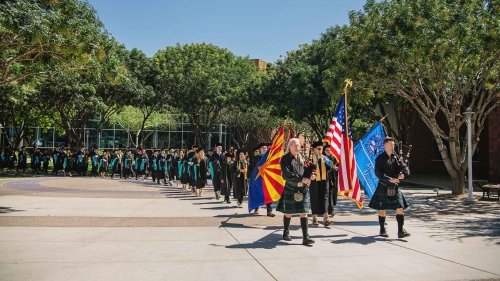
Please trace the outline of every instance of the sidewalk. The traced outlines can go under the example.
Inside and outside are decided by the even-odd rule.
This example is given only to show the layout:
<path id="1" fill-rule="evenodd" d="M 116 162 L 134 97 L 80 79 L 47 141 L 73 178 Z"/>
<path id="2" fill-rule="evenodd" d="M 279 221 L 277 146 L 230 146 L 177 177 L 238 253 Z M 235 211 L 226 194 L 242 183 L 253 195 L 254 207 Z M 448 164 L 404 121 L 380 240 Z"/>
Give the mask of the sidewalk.
<path id="1" fill-rule="evenodd" d="M 275 218 L 250 215 L 246 209 L 215 201 L 212 189 L 207 189 L 203 198 L 198 198 L 180 188 L 158 186 L 148 182 L 82 178 L 46 178 L 0 179 L 0 280 L 284 280 L 476 280 L 481 279 L 500 280 L 500 204 L 496 202 L 476 202 L 468 206 L 459 201 L 439 200 L 431 190 L 409 190 L 405 192 L 412 206 L 407 212 L 405 228 L 413 235 L 406 240 L 396 239 L 397 226 L 393 214 L 388 218 L 389 239 L 378 238 L 378 224 L 375 211 L 369 209 L 358 210 L 352 202 L 341 199 L 331 228 L 310 226 L 310 234 L 317 243 L 312 247 L 301 246 L 301 232 L 298 218 L 292 218 L 291 242 L 281 241 L 282 217 L 279 212 Z"/>

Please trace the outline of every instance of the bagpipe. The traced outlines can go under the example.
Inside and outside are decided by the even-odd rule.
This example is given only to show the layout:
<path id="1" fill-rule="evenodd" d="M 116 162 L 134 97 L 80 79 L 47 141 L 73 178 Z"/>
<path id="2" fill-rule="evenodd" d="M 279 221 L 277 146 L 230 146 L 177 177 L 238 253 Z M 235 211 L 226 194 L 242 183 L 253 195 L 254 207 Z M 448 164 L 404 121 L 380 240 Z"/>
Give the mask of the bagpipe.
<path id="1" fill-rule="evenodd" d="M 305 148 L 305 146 L 299 150 L 299 154 L 304 158 L 304 171 L 303 178 L 314 180 L 314 179 L 316 175 L 317 165 L 312 162 L 311 156 L 312 154 L 310 150 L 309 153 L 306 153 Z"/>
<path id="2" fill-rule="evenodd" d="M 398 165 L 400 170 L 399 174 L 404 174 L 405 176 L 409 176 L 410 174 L 409 166 L 410 164 L 410 160 L 409 162 L 412 146 L 413 145 L 405 145 L 401 142 L 398 143 L 399 153 L 394 152 L 395 159 Z M 404 153 L 403 149 L 406 149 L 406 153 Z"/>

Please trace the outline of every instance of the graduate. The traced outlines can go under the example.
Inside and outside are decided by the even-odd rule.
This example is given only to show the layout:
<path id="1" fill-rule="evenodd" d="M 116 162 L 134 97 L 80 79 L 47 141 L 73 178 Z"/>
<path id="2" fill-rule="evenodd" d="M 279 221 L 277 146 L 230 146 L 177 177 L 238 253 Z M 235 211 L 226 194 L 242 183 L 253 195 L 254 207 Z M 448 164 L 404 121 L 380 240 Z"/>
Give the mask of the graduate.
<path id="1" fill-rule="evenodd" d="M 7 154 L 8 156 L 8 169 L 10 170 L 14 170 L 14 169 L 17 159 L 15 152 L 13 149 L 9 149 Z"/>
<path id="2" fill-rule="evenodd" d="M 94 148 L 91 154 L 91 166 L 92 164 L 91 175 L 92 177 L 96 177 L 98 176 L 99 158 L 98 149 L 96 148 Z"/>
<path id="3" fill-rule="evenodd" d="M 85 167 L 85 159 L 86 157 L 85 146 L 82 145 L 79 151 L 74 155 L 75 163 L 75 169 L 78 176 L 83 176 L 85 171 L 87 167 Z"/>
<path id="4" fill-rule="evenodd" d="M 44 149 L 42 152 L 41 156 L 42 166 L 42 173 L 45 173 L 43 174 L 48 175 L 48 167 L 50 160 L 50 154 L 49 154 L 47 149 Z"/>
<path id="5" fill-rule="evenodd" d="M 33 175 L 38 175 L 40 174 L 41 166 L 41 159 L 42 155 L 39 148 L 35 146 L 34 150 L 31 155 L 31 167 Z"/>
<path id="6" fill-rule="evenodd" d="M 4 149 L 0 152 L 0 171 L 3 171 L 8 166 L 7 162 L 8 164 L 7 158 L 8 160 L 7 151 L 8 150 Z"/>
<path id="7" fill-rule="evenodd" d="M 234 179 L 235 183 L 235 187 L 234 192 L 236 194 L 238 207 L 242 208 L 243 199 L 245 195 L 245 187 L 247 183 L 248 167 L 248 161 L 246 160 L 245 153 L 242 149 L 238 153 L 238 157 L 235 161 L 234 167 L 236 171 L 236 176 Z"/>
<path id="8" fill-rule="evenodd" d="M 52 154 L 53 168 L 53 172 L 52 170 L 53 175 L 58 175 L 59 171 L 62 170 L 63 170 L 63 161 L 65 153 L 64 152 L 64 148 L 62 147 L 60 148 L 55 148 L 55 149 Z"/>
<path id="9" fill-rule="evenodd" d="M 111 170 L 111 178 L 113 179 L 115 174 L 118 174 L 120 177 L 121 179 L 121 170 L 122 154 L 121 150 L 115 150 L 113 153 L 111 160 Z"/>
<path id="10" fill-rule="evenodd" d="M 122 175 L 124 179 L 128 179 L 132 175 L 132 171 L 133 161 L 134 161 L 131 149 L 129 149 L 131 148 L 127 149 L 125 154 L 123 158 L 123 170 Z"/>
<path id="11" fill-rule="evenodd" d="M 309 190 L 310 194 L 311 209 L 312 215 L 312 225 L 318 225 L 318 216 L 322 216 L 324 225 L 326 227 L 330 225 L 328 213 L 329 195 L 329 183 L 328 174 L 332 168 L 332 161 L 323 155 L 323 141 L 317 141 L 312 144 L 313 151 L 312 156 L 313 163 L 316 164 L 316 176 L 315 180 L 312 180 Z"/>
<path id="12" fill-rule="evenodd" d="M 19 151 L 17 158 L 18 160 L 16 172 L 20 172 L 18 171 L 20 170 L 25 173 L 27 169 L 27 156 L 26 151 L 24 146 L 23 145 Z"/>
<path id="13" fill-rule="evenodd" d="M 141 149 L 139 148 L 137 152 L 136 161 L 136 166 L 135 164 L 136 170 L 136 179 L 137 181 L 140 176 L 142 181 L 146 178 L 146 174 L 148 166 L 148 157 L 145 149 Z"/>
<path id="14" fill-rule="evenodd" d="M 221 183 L 222 183 L 221 187 L 224 194 L 224 201 L 229 204 L 231 203 L 230 198 L 231 190 L 233 186 L 233 175 L 234 163 L 233 158 L 231 153 L 227 152 L 226 154 L 225 152 L 225 160 L 223 164 L 222 165 L 222 179 Z"/>
<path id="15" fill-rule="evenodd" d="M 160 181 L 163 181 L 163 185 L 167 185 L 166 175 L 167 171 L 167 156 L 166 152 L 164 148 L 161 148 L 160 152 L 157 157 L 158 164 L 157 183 L 158 184 L 160 184 Z"/>
<path id="16" fill-rule="evenodd" d="M 159 167 L 159 160 L 160 160 L 158 156 L 159 156 L 158 152 L 155 148 L 154 150 L 153 148 L 152 155 L 150 158 L 150 165 L 152 177 L 152 181 L 155 183 L 158 177 Z M 158 179 L 158 183 L 159 185 L 159 181 Z"/>
<path id="17" fill-rule="evenodd" d="M 193 165 L 195 186 L 196 190 L 196 196 L 201 197 L 203 196 L 203 189 L 205 186 L 207 182 L 207 160 L 205 156 L 204 151 L 203 149 L 198 149 L 198 150 L 195 157 L 193 161 L 194 161 Z"/>
<path id="18" fill-rule="evenodd" d="M 109 151 L 105 150 L 104 150 L 103 154 L 100 158 L 99 163 L 99 170 L 101 177 L 103 177 L 107 176 L 108 167 L 110 159 L 110 156 Z"/>
<path id="19" fill-rule="evenodd" d="M 168 174 L 168 180 L 167 185 L 172 185 L 172 183 L 175 179 L 176 169 L 175 161 L 176 159 L 175 150 L 172 148 L 170 148 L 167 157 L 167 165 L 166 170 Z"/>
<path id="20" fill-rule="evenodd" d="M 67 148 L 65 155 L 64 153 L 63 162 L 63 174 L 64 176 L 68 175 L 71 177 L 73 176 L 71 172 L 73 168 L 74 157 L 72 152 L 70 148 Z"/>
<path id="21" fill-rule="evenodd" d="M 179 155 L 177 160 L 177 164 L 178 168 L 177 167 L 178 176 L 178 180 L 179 178 L 183 189 L 184 187 L 187 191 L 189 182 L 188 163 L 187 165 L 188 160 L 186 155 L 184 151 L 180 149 Z"/>
<path id="22" fill-rule="evenodd" d="M 198 146 L 197 145 L 193 145 L 191 150 L 188 153 L 188 157 L 187 155 L 188 160 L 188 164 L 189 182 L 189 188 L 194 192 L 196 192 L 196 179 L 195 174 L 196 176 L 194 164 L 198 148 Z"/>
<path id="23" fill-rule="evenodd" d="M 332 169 L 329 170 L 328 175 L 328 182 L 329 180 L 328 189 L 328 205 L 327 210 L 330 218 L 334 216 L 335 212 L 334 208 L 337 204 L 338 196 L 338 183 L 337 179 L 338 175 L 338 166 L 335 159 L 332 154 L 329 145 L 326 145 L 324 148 L 325 157 L 331 161 L 332 165 Z"/>
<path id="24" fill-rule="evenodd" d="M 217 142 L 216 147 L 216 151 L 209 156 L 209 168 L 214 188 L 214 189 L 216 200 L 219 200 L 221 193 L 222 179 L 223 181 L 222 171 L 225 159 L 224 155 L 222 151 L 222 144 Z"/>

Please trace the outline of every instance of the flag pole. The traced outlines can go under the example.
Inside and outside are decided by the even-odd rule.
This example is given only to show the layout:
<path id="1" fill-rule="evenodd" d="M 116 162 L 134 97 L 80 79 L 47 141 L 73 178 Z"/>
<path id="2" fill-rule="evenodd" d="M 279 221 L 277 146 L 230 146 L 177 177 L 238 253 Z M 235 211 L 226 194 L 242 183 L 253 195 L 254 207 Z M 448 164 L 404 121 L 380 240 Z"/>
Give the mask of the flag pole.
<path id="1" fill-rule="evenodd" d="M 379 121 L 380 122 L 382 122 L 388 115 L 387 113 L 386 115 L 382 117 Z"/>

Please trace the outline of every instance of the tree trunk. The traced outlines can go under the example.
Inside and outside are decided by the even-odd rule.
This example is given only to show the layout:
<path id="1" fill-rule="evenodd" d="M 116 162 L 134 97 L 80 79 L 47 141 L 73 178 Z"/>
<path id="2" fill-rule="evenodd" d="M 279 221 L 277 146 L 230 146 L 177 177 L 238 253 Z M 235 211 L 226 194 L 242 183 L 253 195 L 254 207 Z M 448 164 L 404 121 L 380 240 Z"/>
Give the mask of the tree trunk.
<path id="1" fill-rule="evenodd" d="M 199 125 L 192 124 L 192 128 L 194 137 L 194 144 L 200 146 L 201 148 L 201 131 Z"/>
<path id="2" fill-rule="evenodd" d="M 451 177 L 452 183 L 452 194 L 455 195 L 460 195 L 464 194 L 465 180 L 465 171 L 457 173 L 453 176 Z"/>

